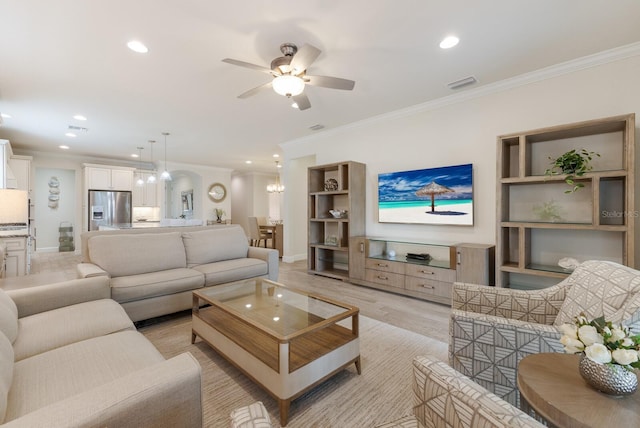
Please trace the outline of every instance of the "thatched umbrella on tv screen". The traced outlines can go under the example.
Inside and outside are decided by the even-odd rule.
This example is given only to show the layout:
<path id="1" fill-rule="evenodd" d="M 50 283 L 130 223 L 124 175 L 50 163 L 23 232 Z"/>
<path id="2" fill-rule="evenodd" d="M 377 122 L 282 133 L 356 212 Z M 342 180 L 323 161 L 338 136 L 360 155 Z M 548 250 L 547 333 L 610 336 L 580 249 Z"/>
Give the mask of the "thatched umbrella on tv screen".
<path id="1" fill-rule="evenodd" d="M 454 192 L 455 191 L 445 186 L 439 184 L 434 181 L 425 186 L 419 189 L 415 194 L 418 196 L 431 196 L 431 212 L 435 212 L 434 196 L 441 194 Z"/>

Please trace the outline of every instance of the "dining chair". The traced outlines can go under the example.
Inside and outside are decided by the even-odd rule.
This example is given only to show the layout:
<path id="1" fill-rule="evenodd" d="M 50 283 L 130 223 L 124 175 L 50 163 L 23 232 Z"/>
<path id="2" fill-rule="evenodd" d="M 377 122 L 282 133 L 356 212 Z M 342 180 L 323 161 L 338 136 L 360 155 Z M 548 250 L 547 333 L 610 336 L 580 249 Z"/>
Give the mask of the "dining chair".
<path id="1" fill-rule="evenodd" d="M 264 240 L 264 245 L 266 249 L 267 246 L 267 240 L 272 237 L 268 234 L 261 232 L 259 227 L 258 218 L 256 217 L 248 217 L 248 222 L 249 236 L 250 244 L 253 246 L 260 246 L 260 241 Z"/>

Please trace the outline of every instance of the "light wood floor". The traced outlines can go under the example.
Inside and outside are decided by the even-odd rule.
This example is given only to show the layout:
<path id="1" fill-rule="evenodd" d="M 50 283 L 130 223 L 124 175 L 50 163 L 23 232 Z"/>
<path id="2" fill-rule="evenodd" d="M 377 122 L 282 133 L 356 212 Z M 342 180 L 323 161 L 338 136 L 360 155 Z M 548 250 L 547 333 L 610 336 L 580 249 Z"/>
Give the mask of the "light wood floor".
<path id="1" fill-rule="evenodd" d="M 306 291 L 313 292 L 333 298 L 358 307 L 362 315 L 448 343 L 448 330 L 450 307 L 446 305 L 437 304 L 361 286 L 321 276 L 308 274 L 306 260 L 293 263 L 280 263 L 279 282 Z M 69 253 L 36 253 L 32 258 L 32 274 L 43 278 L 56 272 L 55 278 L 61 281 L 65 276 L 70 279 L 75 278 L 75 266 L 80 260 L 80 256 Z"/>

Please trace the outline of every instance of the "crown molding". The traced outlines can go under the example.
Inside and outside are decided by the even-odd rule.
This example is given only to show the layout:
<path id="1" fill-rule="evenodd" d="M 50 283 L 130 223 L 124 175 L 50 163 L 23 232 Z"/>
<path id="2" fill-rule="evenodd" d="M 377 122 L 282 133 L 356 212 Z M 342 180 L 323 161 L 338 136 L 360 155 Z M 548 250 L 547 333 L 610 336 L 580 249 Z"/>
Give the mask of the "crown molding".
<path id="1" fill-rule="evenodd" d="M 429 101 L 409 107 L 382 114 L 307 136 L 279 144 L 284 149 L 290 144 L 311 141 L 341 133 L 346 130 L 369 126 L 374 123 L 411 116 L 417 113 L 436 110 L 444 107 L 508 90 L 579 71 L 584 69 L 591 68 L 640 55 L 640 41 L 616 48 L 564 62 L 496 82 L 465 90 L 459 93 Z"/>

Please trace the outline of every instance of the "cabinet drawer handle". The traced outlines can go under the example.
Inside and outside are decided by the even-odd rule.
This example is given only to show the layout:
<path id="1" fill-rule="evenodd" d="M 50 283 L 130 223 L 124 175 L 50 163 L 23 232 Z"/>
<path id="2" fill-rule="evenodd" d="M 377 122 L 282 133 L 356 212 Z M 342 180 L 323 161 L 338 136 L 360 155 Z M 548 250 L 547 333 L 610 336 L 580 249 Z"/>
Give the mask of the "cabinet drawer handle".
<path id="1" fill-rule="evenodd" d="M 377 278 L 383 280 L 388 280 L 388 277 L 382 276 L 383 275 L 378 275 Z"/>
<path id="2" fill-rule="evenodd" d="M 435 273 L 431 271 L 421 270 L 420 272 L 424 274 L 428 274 L 432 275 L 435 274 Z"/>
<path id="3" fill-rule="evenodd" d="M 383 263 L 377 263 L 377 266 L 380 267 L 388 267 L 388 265 Z"/>
<path id="4" fill-rule="evenodd" d="M 434 289 L 436 288 L 432 285 L 423 284 L 421 285 L 423 288 Z"/>

